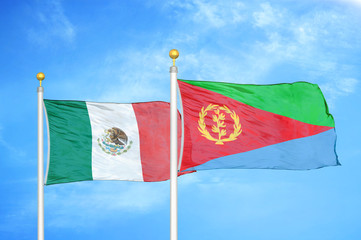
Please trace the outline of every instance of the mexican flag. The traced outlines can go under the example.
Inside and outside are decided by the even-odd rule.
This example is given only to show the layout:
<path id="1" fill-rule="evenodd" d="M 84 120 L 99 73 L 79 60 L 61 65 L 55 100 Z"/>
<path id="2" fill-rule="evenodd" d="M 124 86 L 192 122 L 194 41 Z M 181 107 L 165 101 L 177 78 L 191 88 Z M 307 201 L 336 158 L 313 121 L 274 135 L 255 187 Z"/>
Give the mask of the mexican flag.
<path id="1" fill-rule="evenodd" d="M 225 168 L 272 169 L 284 169 L 301 170 L 318 168 L 329 166 L 339 165 L 338 158 L 335 150 L 336 138 L 334 119 L 328 110 L 326 102 L 321 91 L 317 85 L 305 82 L 298 82 L 290 84 L 260 85 L 249 85 L 215 82 L 178 80 L 183 109 L 184 133 L 184 146 L 181 170 L 200 170 Z"/>
<path id="2" fill-rule="evenodd" d="M 48 125 L 48 136 L 49 148 L 48 166 L 46 176 L 46 185 L 87 180 L 119 180 L 152 182 L 165 180 L 169 179 L 170 139 L 170 104 L 165 102 L 151 102 L 126 104 L 77 101 L 44 100 Z M 180 114 L 179 117 L 178 139 L 180 148 L 181 131 Z"/>

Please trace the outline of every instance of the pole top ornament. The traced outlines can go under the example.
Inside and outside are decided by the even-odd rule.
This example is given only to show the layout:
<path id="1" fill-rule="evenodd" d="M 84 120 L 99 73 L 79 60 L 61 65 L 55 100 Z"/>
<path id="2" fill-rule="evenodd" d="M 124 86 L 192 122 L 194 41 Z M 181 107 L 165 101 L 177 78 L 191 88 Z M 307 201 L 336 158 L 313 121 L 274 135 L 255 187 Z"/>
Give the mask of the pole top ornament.
<path id="1" fill-rule="evenodd" d="M 39 72 L 36 76 L 36 77 L 40 82 L 40 88 L 41 86 L 42 81 L 45 79 L 45 74 L 41 72 Z"/>
<path id="2" fill-rule="evenodd" d="M 179 54 L 178 50 L 174 49 L 172 49 L 171 51 L 170 49 L 169 55 L 171 59 L 172 57 L 173 61 L 173 66 L 175 66 L 175 59 L 178 58 Z"/>

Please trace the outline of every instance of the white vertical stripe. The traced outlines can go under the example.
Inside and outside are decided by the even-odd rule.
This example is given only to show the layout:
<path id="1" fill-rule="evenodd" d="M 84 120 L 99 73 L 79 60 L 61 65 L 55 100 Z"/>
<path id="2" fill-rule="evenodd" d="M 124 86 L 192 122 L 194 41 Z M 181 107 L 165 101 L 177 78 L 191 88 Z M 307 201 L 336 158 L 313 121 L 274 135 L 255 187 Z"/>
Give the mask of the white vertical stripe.
<path id="1" fill-rule="evenodd" d="M 86 102 L 92 130 L 92 171 L 94 180 L 118 180 L 139 181 L 143 181 L 142 167 L 141 162 L 140 155 L 139 132 L 135 114 L 131 104 L 102 103 Z M 114 127 L 118 128 L 125 132 L 128 138 L 128 142 L 126 146 L 131 146 L 127 151 L 115 156 L 108 153 L 99 145 L 98 139 L 101 140 L 107 130 Z"/>

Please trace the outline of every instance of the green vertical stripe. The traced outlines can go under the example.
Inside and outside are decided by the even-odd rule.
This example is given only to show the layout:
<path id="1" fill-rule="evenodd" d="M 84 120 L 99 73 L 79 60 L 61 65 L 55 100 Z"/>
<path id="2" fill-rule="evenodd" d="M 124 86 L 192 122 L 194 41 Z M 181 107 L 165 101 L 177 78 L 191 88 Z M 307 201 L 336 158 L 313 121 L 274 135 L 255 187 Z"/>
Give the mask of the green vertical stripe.
<path id="1" fill-rule="evenodd" d="M 323 126 L 335 127 L 333 116 L 329 113 L 327 104 L 321 91 L 317 85 L 306 82 L 302 82 L 268 85 L 260 85 L 240 84 L 216 82 L 180 80 L 180 81 L 212 91 L 223 95 L 238 101 L 257 108 L 301 121 L 306 123 Z"/>
<path id="2" fill-rule="evenodd" d="M 92 180 L 92 137 L 91 126 L 86 103 L 79 101 L 68 101 L 44 100 L 49 127 L 50 145 L 50 156 L 47 176 L 46 185 L 78 181 Z"/>

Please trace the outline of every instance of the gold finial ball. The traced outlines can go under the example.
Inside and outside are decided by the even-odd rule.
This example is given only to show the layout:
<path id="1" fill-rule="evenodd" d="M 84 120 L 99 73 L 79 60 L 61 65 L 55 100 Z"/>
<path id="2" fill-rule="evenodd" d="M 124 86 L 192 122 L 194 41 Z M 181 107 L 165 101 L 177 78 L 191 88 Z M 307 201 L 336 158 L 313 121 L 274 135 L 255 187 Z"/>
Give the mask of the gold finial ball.
<path id="1" fill-rule="evenodd" d="M 172 49 L 171 51 L 170 49 L 169 56 L 173 59 L 174 59 L 178 58 L 179 54 L 178 50 L 174 49 Z"/>
<path id="2" fill-rule="evenodd" d="M 36 78 L 40 81 L 44 80 L 45 78 L 45 74 L 41 72 L 39 72 L 36 76 Z"/>

